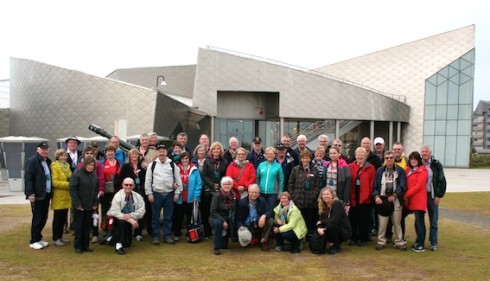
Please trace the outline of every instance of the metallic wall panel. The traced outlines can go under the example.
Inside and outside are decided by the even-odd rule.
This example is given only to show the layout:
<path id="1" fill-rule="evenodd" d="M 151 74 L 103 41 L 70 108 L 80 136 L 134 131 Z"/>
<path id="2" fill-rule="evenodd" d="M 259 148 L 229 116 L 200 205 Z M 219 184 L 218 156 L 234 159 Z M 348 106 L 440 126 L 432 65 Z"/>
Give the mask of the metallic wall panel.
<path id="1" fill-rule="evenodd" d="M 475 25 L 469 26 L 419 40 L 359 57 L 316 69 L 317 71 L 368 86 L 389 95 L 401 95 L 406 97 L 406 103 L 412 108 L 408 126 L 406 126 L 403 135 L 403 143 L 408 154 L 414 150 L 419 150 L 423 140 L 423 122 L 425 91 L 425 80 L 475 47 Z"/>
<path id="2" fill-rule="evenodd" d="M 278 65 L 242 57 L 209 49 L 200 49 L 197 68 L 193 104 L 213 116 L 217 116 L 217 95 L 218 91 L 271 92 L 279 92 L 279 116 L 286 118 L 313 119 L 338 119 L 395 121 L 408 122 L 410 114 L 410 107 L 403 103 L 383 95 L 316 74 L 302 71 Z"/>
<path id="3" fill-rule="evenodd" d="M 100 78 L 77 71 L 70 70 L 24 59 L 11 58 L 10 64 L 11 88 L 11 104 L 10 135 L 36 136 L 48 138 L 54 148 L 56 139 L 72 135 L 88 137 L 96 135 L 88 129 L 88 124 L 95 123 L 113 134 L 116 119 L 127 119 L 127 136 L 152 131 L 156 102 L 156 91 L 149 89 L 105 78 Z"/>

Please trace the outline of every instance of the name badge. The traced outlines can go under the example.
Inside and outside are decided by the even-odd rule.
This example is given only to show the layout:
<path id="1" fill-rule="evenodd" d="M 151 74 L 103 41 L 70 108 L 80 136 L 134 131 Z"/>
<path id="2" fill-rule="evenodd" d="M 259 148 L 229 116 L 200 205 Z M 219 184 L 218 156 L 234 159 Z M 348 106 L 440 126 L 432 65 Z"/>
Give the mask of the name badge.
<path id="1" fill-rule="evenodd" d="M 356 185 L 360 186 L 360 179 L 356 179 Z"/>

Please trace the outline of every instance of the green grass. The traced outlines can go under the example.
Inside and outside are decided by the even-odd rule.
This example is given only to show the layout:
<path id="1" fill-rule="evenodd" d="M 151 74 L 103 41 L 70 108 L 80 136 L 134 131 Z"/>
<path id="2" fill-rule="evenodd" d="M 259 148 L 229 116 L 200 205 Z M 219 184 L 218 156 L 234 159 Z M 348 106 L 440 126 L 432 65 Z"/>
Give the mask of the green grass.
<path id="1" fill-rule="evenodd" d="M 222 256 L 214 256 L 212 252 L 213 246 L 210 240 L 196 244 L 190 244 L 182 241 L 173 246 L 164 244 L 158 247 L 152 246 L 148 238 L 141 242 L 134 241 L 134 246 L 126 250 L 126 255 L 122 256 L 116 255 L 110 246 L 93 245 L 94 253 L 75 254 L 71 245 L 63 247 L 50 246 L 46 249 L 36 251 L 28 248 L 30 226 L 28 222 L 21 223 L 12 229 L 0 233 L 0 280 L 7 280 L 256 280 L 486 280 L 490 277 L 488 242 L 490 230 L 466 225 L 447 219 L 441 219 L 439 227 L 439 251 L 422 253 L 402 252 L 389 247 L 381 251 L 374 250 L 375 241 L 367 247 L 351 247 L 344 245 L 341 253 L 333 256 L 328 255 L 316 256 L 306 249 L 299 254 L 272 251 L 262 252 L 257 247 L 244 249 L 237 243 L 230 243 L 230 249 L 222 251 Z M 480 208 L 490 199 L 490 193 L 460 193 L 447 195 L 440 204 L 445 208 L 456 208 L 462 210 L 481 212 Z M 5 223 L 10 218 L 17 220 L 31 216 L 28 205 L 2 205 L 0 209 L 0 223 Z M 413 216 L 409 216 L 406 223 L 407 227 L 406 237 L 410 247 L 414 240 Z M 458 204 L 459 196 L 466 197 L 477 204 Z M 51 228 L 48 223 L 43 233 L 46 241 L 51 237 Z M 73 240 L 71 234 L 64 237 Z"/>

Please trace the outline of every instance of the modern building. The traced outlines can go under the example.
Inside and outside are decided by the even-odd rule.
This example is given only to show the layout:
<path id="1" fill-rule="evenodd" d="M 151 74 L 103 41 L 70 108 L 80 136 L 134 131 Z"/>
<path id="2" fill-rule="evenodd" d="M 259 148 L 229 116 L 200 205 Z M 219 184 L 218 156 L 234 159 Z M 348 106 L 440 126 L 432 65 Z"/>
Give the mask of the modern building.
<path id="1" fill-rule="evenodd" d="M 304 69 L 273 61 L 215 48 L 200 48 L 195 65 L 118 69 L 104 78 L 20 58 L 11 58 L 10 105 L 10 135 L 39 136 L 54 140 L 71 135 L 88 136 L 95 135 L 86 128 L 93 123 L 119 135 L 133 135 L 151 131 L 170 137 L 183 130 L 188 133 L 191 145 L 195 145 L 200 134 L 205 133 L 226 146 L 230 136 L 236 136 L 248 148 L 254 136 L 261 136 L 266 146 L 274 145 L 282 135 L 289 135 L 294 141 L 298 134 L 305 134 L 309 141 L 308 145 L 313 148 L 319 135 L 324 134 L 343 140 L 347 149 L 356 149 L 363 137 L 383 137 L 390 147 L 395 142 L 402 142 L 407 152 L 418 150 L 423 143 L 432 145 L 436 157 L 447 166 L 468 167 L 470 151 L 473 93 L 474 61 L 474 25 L 458 29 L 349 60 L 311 70 Z M 166 86 L 159 85 L 165 79 Z"/>
<path id="2" fill-rule="evenodd" d="M 473 114 L 472 141 L 473 151 L 477 153 L 490 153 L 490 101 L 482 101 L 480 100 Z"/>

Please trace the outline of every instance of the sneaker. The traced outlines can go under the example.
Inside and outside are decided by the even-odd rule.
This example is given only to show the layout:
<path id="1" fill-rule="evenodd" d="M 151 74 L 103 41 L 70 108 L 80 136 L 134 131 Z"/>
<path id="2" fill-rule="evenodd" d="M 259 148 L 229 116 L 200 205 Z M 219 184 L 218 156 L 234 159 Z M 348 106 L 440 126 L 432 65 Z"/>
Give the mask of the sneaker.
<path id="1" fill-rule="evenodd" d="M 348 245 L 350 246 L 354 246 L 358 245 L 358 242 L 356 241 L 350 240 L 352 241 L 349 241 Z"/>
<path id="2" fill-rule="evenodd" d="M 57 239 L 59 240 L 54 241 L 54 244 L 57 246 L 64 246 L 67 244 L 63 242 L 62 243 L 61 239 Z"/>
<path id="3" fill-rule="evenodd" d="M 294 248 L 289 251 L 292 253 L 299 253 L 302 251 L 298 248 Z"/>
<path id="4" fill-rule="evenodd" d="M 98 236 L 93 236 L 91 240 L 91 243 L 98 243 L 99 241 L 99 240 Z"/>
<path id="5" fill-rule="evenodd" d="M 175 243 L 175 241 L 170 237 L 168 237 L 164 239 L 164 242 L 168 244 L 174 245 Z"/>
<path id="6" fill-rule="evenodd" d="M 160 242 L 158 238 L 154 238 L 152 241 L 152 244 L 155 246 L 159 246 L 160 244 Z"/>
<path id="7" fill-rule="evenodd" d="M 144 238 L 140 235 L 137 235 L 136 238 L 137 241 L 142 241 L 143 239 Z"/>
<path id="8" fill-rule="evenodd" d="M 62 238 L 58 239 L 62 242 L 66 244 L 70 242 L 69 240 L 66 240 Z"/>
<path id="9" fill-rule="evenodd" d="M 407 251 L 407 248 L 405 244 L 401 245 L 399 245 L 395 247 L 401 251 Z"/>
<path id="10" fill-rule="evenodd" d="M 37 242 L 30 244 L 30 248 L 37 250 L 42 249 L 44 248 L 42 244 L 38 242 Z"/>
<path id="11" fill-rule="evenodd" d="M 412 247 L 412 251 L 417 252 L 425 252 L 425 250 L 424 246 L 420 245 L 413 245 L 416 247 Z"/>
<path id="12" fill-rule="evenodd" d="M 269 251 L 269 245 L 267 240 L 267 242 L 265 241 L 260 243 L 260 247 L 262 251 Z"/>
<path id="13" fill-rule="evenodd" d="M 41 240 L 37 242 L 39 243 L 44 247 L 50 246 L 49 245 L 49 243 L 45 241 Z"/>
<path id="14" fill-rule="evenodd" d="M 340 250 L 341 252 L 340 247 L 336 246 L 331 247 L 328 251 L 328 254 L 332 255 L 340 252 Z"/>
<path id="15" fill-rule="evenodd" d="M 174 236 L 173 239 L 176 243 L 178 241 L 182 238 L 179 236 Z"/>
<path id="16" fill-rule="evenodd" d="M 282 246 L 276 246 L 274 249 L 277 251 L 282 251 Z"/>
<path id="17" fill-rule="evenodd" d="M 367 241 L 359 241 L 358 246 L 361 247 L 367 246 L 368 242 L 367 244 Z"/>
<path id="18" fill-rule="evenodd" d="M 378 243 L 375 247 L 376 250 L 383 250 L 385 247 L 385 245 L 379 244 Z"/>
<path id="19" fill-rule="evenodd" d="M 438 248 L 437 244 L 432 244 L 430 248 L 431 251 L 437 251 L 438 249 Z"/>
<path id="20" fill-rule="evenodd" d="M 220 255 L 221 254 L 220 249 L 214 249 L 214 255 Z"/>

